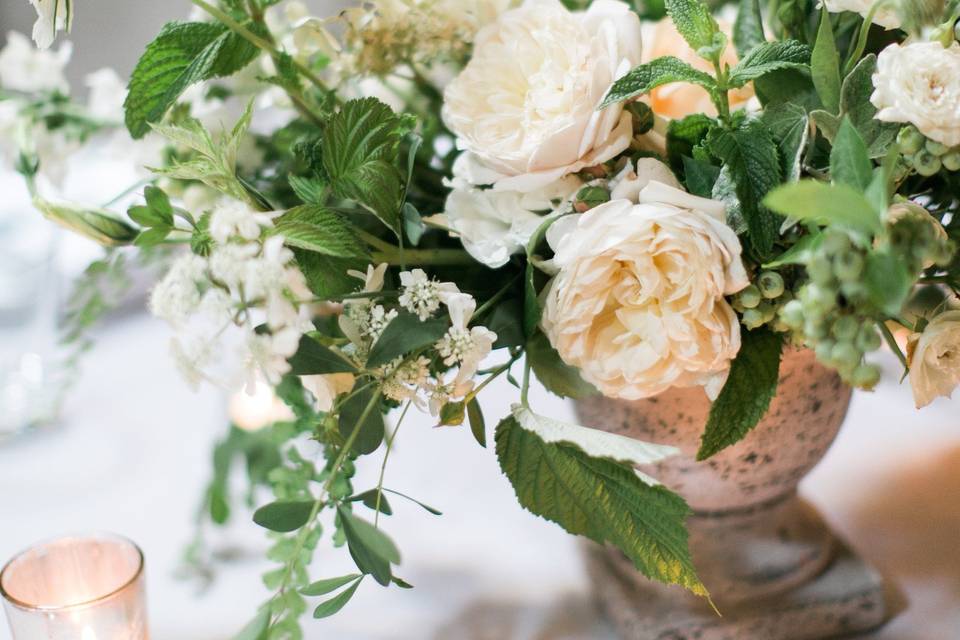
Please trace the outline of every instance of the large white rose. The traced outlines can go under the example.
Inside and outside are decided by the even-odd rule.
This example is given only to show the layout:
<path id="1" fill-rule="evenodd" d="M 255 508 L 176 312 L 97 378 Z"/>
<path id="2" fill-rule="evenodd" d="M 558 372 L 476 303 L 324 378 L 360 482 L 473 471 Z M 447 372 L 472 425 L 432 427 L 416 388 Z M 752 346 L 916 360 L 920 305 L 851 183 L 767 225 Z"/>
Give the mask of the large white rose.
<path id="1" fill-rule="evenodd" d="M 871 98 L 872 103 L 878 108 L 877 119 L 889 122 L 911 123 L 927 137 L 950 147 L 960 145 L 960 45 L 955 42 L 947 49 L 937 42 L 916 42 L 903 46 L 892 43 L 879 54 L 877 70 L 873 78 L 875 90 Z"/>
<path id="2" fill-rule="evenodd" d="M 866 18 L 875 2 L 875 0 L 823 0 L 820 6 L 825 6 L 829 12 L 837 12 L 848 11 L 855 12 Z M 898 11 L 890 2 L 877 11 L 873 19 L 873 22 L 887 29 L 897 29 L 901 27 L 902 21 Z"/>
<path id="3" fill-rule="evenodd" d="M 725 224 L 723 204 L 696 197 L 660 182 L 650 181 L 639 194 L 639 205 L 625 199 L 611 201 L 583 215 L 563 219 L 548 237 L 556 253 L 554 262 L 559 271 L 546 296 L 542 327 L 564 361 L 579 368 L 583 377 L 608 397 L 632 400 L 653 396 L 673 387 L 704 386 L 709 396 L 714 399 L 727 379 L 730 363 L 741 347 L 738 317 L 725 298 L 750 284 L 741 259 L 742 248 L 734 231 Z"/>
<path id="4" fill-rule="evenodd" d="M 934 318 L 921 334 L 912 337 L 908 345 L 908 350 L 910 369 L 910 380 L 917 408 L 921 408 L 928 405 L 940 396 L 949 397 L 960 382 L 960 311 L 947 311 Z"/>
<path id="5" fill-rule="evenodd" d="M 632 136 L 631 118 L 619 104 L 600 111 L 596 110 L 614 81 L 641 62 L 641 30 L 639 18 L 626 4 L 613 0 L 596 0 L 585 13 L 571 13 L 557 0 L 527 0 L 520 8 L 507 12 L 477 35 L 471 62 L 445 90 L 444 120 L 457 137 L 457 145 L 474 157 L 465 165 L 474 171 L 462 176 L 475 184 L 494 184 L 497 190 L 528 192 L 547 185 L 568 174 L 613 158 L 628 147 Z"/>

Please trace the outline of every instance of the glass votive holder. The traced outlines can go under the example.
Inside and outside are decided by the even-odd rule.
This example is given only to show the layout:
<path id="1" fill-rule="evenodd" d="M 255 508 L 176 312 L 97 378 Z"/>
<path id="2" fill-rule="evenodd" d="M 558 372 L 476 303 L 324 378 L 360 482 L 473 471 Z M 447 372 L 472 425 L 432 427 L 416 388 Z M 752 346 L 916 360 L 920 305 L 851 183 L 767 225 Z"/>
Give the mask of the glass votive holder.
<path id="1" fill-rule="evenodd" d="M 39 544 L 14 557 L 0 573 L 0 593 L 4 600 L 4 607 L 14 640 L 148 640 L 143 553 L 134 543 L 122 537 L 108 533 L 80 537 L 71 536 Z"/>

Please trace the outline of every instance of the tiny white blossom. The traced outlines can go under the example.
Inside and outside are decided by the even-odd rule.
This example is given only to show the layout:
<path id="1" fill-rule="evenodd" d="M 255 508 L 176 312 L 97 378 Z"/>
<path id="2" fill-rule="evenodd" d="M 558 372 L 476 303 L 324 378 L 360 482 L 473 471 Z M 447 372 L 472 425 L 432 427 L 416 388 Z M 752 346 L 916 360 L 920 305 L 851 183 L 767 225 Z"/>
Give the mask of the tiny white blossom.
<path id="1" fill-rule="evenodd" d="M 365 336 L 369 339 L 371 343 L 375 343 L 392 320 L 396 318 L 399 313 L 395 310 L 388 311 L 381 305 L 376 305 L 371 308 L 364 332 Z"/>
<path id="2" fill-rule="evenodd" d="M 241 245 L 237 244 L 227 244 L 215 247 L 210 256 L 209 260 L 211 273 L 216 281 L 220 282 L 234 292 L 239 292 L 245 283 L 249 272 L 249 263 L 256 255 L 259 250 L 258 246 L 254 244 Z"/>
<path id="3" fill-rule="evenodd" d="M 203 259 L 193 254 L 186 254 L 174 262 L 164 279 L 160 281 L 152 291 L 149 304 L 152 313 L 176 326 L 183 323 L 196 312 L 202 300 L 199 285 L 205 278 L 206 263 Z"/>
<path id="4" fill-rule="evenodd" d="M 256 374 L 260 374 L 272 385 L 279 384 L 282 376 L 290 372 L 291 368 L 288 359 L 296 354 L 302 333 L 295 328 L 285 328 L 270 334 L 259 334 L 252 332 L 248 336 L 246 344 L 247 353 L 246 362 L 249 373 L 248 382 L 248 387 L 256 382 Z"/>
<path id="5" fill-rule="evenodd" d="M 245 204 L 235 200 L 225 200 L 218 205 L 211 214 L 209 229 L 211 237 L 217 242 L 223 244 L 235 237 L 251 242 L 259 239 L 263 231 L 273 226 L 271 214 L 256 212 Z"/>
<path id="6" fill-rule="evenodd" d="M 36 50 L 28 38 L 12 30 L 7 37 L 7 44 L 0 52 L 0 86 L 7 89 L 30 93 L 57 90 L 65 92 L 69 89 L 64 70 L 72 55 L 72 44 L 64 43 L 55 51 Z"/>
<path id="7" fill-rule="evenodd" d="M 429 377 L 429 359 L 421 356 L 417 359 L 405 362 L 400 357 L 399 362 L 387 368 L 388 372 L 384 377 L 383 386 L 383 392 L 386 397 L 398 402 L 414 399 L 419 389 L 425 386 Z"/>
<path id="8" fill-rule="evenodd" d="M 451 319 L 451 327 L 443 338 L 435 346 L 447 366 L 459 365 L 460 369 L 457 380 L 468 380 L 474 376 L 482 360 L 490 353 L 497 338 L 495 333 L 482 326 L 470 328 L 469 324 L 476 309 L 476 301 L 468 294 L 458 293 L 443 296 L 443 301 L 447 305 Z"/>
<path id="9" fill-rule="evenodd" d="M 418 316 L 420 320 L 424 321 L 433 315 L 441 306 L 441 294 L 457 293 L 459 290 L 454 283 L 443 283 L 430 279 L 424 271 L 419 269 L 400 273 L 400 280 L 403 287 L 403 292 L 399 298 L 400 305 L 405 309 Z"/>
<path id="10" fill-rule="evenodd" d="M 429 399 L 428 404 L 431 415 L 437 416 L 445 405 L 451 402 L 456 402 L 464 399 L 467 395 L 473 391 L 474 385 L 473 380 L 464 380 L 458 374 L 449 382 L 439 379 L 427 382 L 425 387 L 429 395 Z"/>

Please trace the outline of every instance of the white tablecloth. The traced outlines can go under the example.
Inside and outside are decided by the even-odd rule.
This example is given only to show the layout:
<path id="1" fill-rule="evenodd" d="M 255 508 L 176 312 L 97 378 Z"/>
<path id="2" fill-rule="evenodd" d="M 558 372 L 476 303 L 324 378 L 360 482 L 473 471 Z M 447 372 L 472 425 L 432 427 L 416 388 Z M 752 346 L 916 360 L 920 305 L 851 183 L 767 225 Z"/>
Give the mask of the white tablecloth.
<path id="1" fill-rule="evenodd" d="M 191 532 L 194 508 L 210 472 L 210 444 L 224 429 L 223 397 L 210 389 L 194 395 L 180 382 L 166 353 L 167 329 L 156 321 L 141 317 L 113 325 L 86 361 L 84 378 L 70 398 L 61 426 L 0 449 L 0 560 L 40 539 L 70 532 L 111 529 L 135 539 L 148 558 L 149 599 L 154 640 L 213 640 L 229 638 L 267 595 L 258 577 L 267 564 L 260 559 L 265 543 L 261 532 L 240 513 L 238 525 L 215 538 L 217 546 L 247 549 L 248 559 L 225 566 L 205 596 L 172 575 Z M 437 638 L 608 638 L 608 632 L 592 616 L 575 540 L 518 507 L 508 483 L 500 473 L 493 452 L 479 448 L 466 429 L 436 430 L 427 417 L 415 416 L 404 427 L 387 473 L 387 483 L 446 512 L 438 519 L 399 499 L 392 501 L 396 513 L 385 525 L 405 555 L 400 575 L 418 588 L 408 592 L 366 584 L 341 614 L 327 621 L 306 621 L 307 639 L 402 640 Z M 829 455 L 804 484 L 804 492 L 856 548 L 896 578 L 911 600 L 910 608 L 875 638 L 886 640 L 927 640 L 960 638 L 960 424 L 955 405 L 946 400 L 919 414 L 912 409 L 908 389 L 886 381 L 877 393 L 857 395 L 847 426 Z M 345 551 L 323 545 L 312 574 L 318 578 L 344 574 L 352 567 Z M 506 413 L 515 391 L 505 383 L 491 388 L 483 397 L 489 424 Z M 534 393 L 535 407 L 560 419 L 571 416 L 570 406 L 542 392 Z M 357 487 L 373 486 L 378 460 L 370 460 L 359 475 Z M 4 627 L 0 639 L 10 639 Z"/>

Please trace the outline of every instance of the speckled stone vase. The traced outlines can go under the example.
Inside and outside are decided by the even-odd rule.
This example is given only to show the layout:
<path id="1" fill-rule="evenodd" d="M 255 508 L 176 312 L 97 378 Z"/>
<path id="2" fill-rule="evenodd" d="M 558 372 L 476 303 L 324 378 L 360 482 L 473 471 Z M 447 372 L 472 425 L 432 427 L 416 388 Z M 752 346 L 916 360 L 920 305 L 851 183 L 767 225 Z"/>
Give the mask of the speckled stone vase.
<path id="1" fill-rule="evenodd" d="M 816 512 L 798 497 L 797 484 L 825 455 L 843 423 L 852 394 L 834 372 L 818 364 L 811 351 L 791 350 L 783 360 L 779 390 L 766 417 L 746 439 L 703 463 L 694 460 L 711 404 L 701 389 L 676 389 L 647 400 L 631 402 L 595 397 L 577 403 L 583 422 L 641 440 L 678 446 L 682 454 L 642 470 L 684 496 L 695 513 L 689 520 L 691 550 L 700 575 L 724 617 L 718 617 L 704 601 L 676 588 L 649 582 L 617 550 L 594 548 L 588 551 L 588 566 L 600 605 L 626 640 L 812 640 L 867 630 L 881 624 L 886 616 L 881 580 L 877 573 L 840 544 Z"/>

